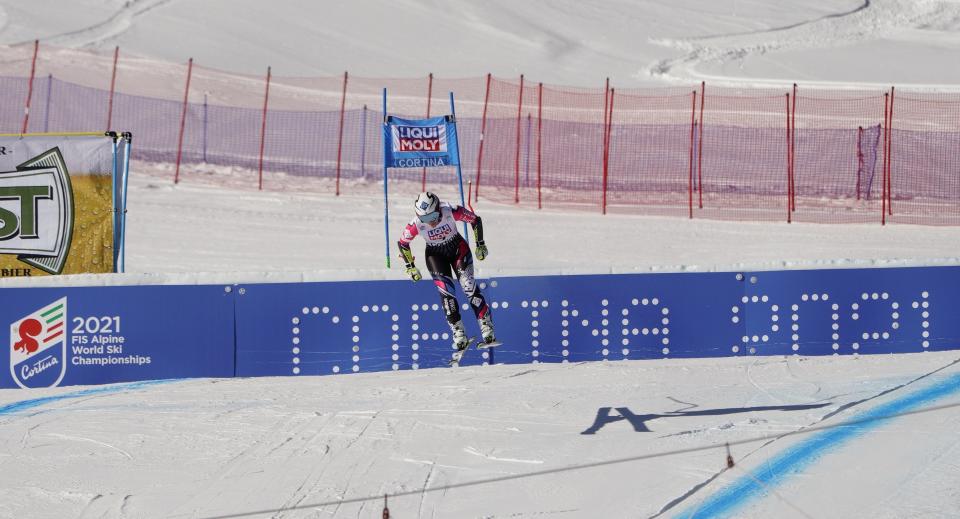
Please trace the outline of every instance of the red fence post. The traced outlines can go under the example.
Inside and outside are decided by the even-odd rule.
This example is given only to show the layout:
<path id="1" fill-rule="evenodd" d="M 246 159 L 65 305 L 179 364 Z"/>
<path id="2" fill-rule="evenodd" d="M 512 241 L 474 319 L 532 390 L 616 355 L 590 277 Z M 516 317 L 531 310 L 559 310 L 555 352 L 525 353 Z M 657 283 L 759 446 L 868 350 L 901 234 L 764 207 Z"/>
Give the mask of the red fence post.
<path id="1" fill-rule="evenodd" d="M 791 184 L 791 171 L 790 167 L 791 145 L 791 121 L 790 117 L 791 111 L 791 103 L 790 94 L 788 91 L 785 95 L 786 103 L 786 146 L 787 150 L 786 155 L 787 182 L 787 223 L 792 223 L 791 200 L 792 191 Z"/>
<path id="2" fill-rule="evenodd" d="M 478 201 L 482 163 L 485 134 L 486 118 L 490 91 L 491 75 L 489 72 L 486 79 L 486 90 L 482 115 L 480 138 L 478 154 L 476 180 L 477 189 L 474 193 L 474 201 Z"/>
<path id="3" fill-rule="evenodd" d="M 890 95 L 890 103 L 888 121 L 888 125 L 889 129 L 888 134 L 888 140 L 887 151 L 889 159 L 887 163 L 887 173 L 886 177 L 887 183 L 887 206 L 888 214 L 892 216 L 893 215 L 892 206 L 892 126 L 894 107 L 895 87 L 891 86 Z"/>
<path id="4" fill-rule="evenodd" d="M 791 211 L 796 211 L 796 188 L 795 184 L 796 172 L 795 167 L 796 145 L 796 129 L 795 125 L 797 101 L 797 84 L 793 83 L 793 94 L 791 112 L 791 122 L 790 165 L 790 175 Z"/>
<path id="5" fill-rule="evenodd" d="M 44 126 L 43 133 L 49 132 L 50 110 L 51 101 L 52 93 L 51 95 L 53 77 L 51 72 L 48 75 L 47 91 L 46 94 L 44 118 Z"/>
<path id="6" fill-rule="evenodd" d="M 602 214 L 606 215 L 609 163 L 610 141 L 615 89 L 611 88 L 609 95 L 609 111 L 606 118 L 607 122 L 607 126 L 604 130 L 604 139 L 606 143 L 604 155 L 603 168 L 603 185 Z"/>
<path id="7" fill-rule="evenodd" d="M 859 126 L 857 136 L 857 163 L 856 188 L 856 195 L 858 202 L 861 198 L 861 179 L 864 163 L 864 157 L 862 149 L 863 126 Z"/>
<path id="8" fill-rule="evenodd" d="M 340 183 L 341 163 L 342 151 L 345 103 L 348 77 L 348 73 L 346 70 L 344 73 L 339 126 L 338 151 L 337 156 L 336 179 L 335 195 L 340 196 Z"/>
<path id="9" fill-rule="evenodd" d="M 429 72 L 428 79 L 428 89 L 427 100 L 426 117 L 429 118 L 430 116 L 431 101 L 432 97 L 432 92 L 433 74 Z M 427 169 L 425 166 L 422 171 L 422 191 L 426 191 L 426 177 Z"/>
<path id="10" fill-rule="evenodd" d="M 698 180 L 699 202 L 699 208 L 703 209 L 703 195 L 702 172 L 703 141 L 704 127 L 703 115 L 705 102 L 705 81 L 702 81 L 701 85 L 700 106 L 700 110 L 698 147 Z"/>
<path id="11" fill-rule="evenodd" d="M 542 108 L 543 86 L 542 82 L 538 84 L 538 115 L 537 138 L 537 182 L 538 204 L 538 209 L 542 209 L 541 174 L 541 148 L 542 126 Z"/>
<path id="12" fill-rule="evenodd" d="M 601 132 L 603 144 L 600 150 L 600 178 L 605 179 L 607 175 L 607 117 L 610 107 L 610 79 L 608 76 L 603 88 L 603 128 Z M 600 212 L 606 215 L 607 207 L 606 196 L 607 198 L 606 187 L 601 179 Z"/>
<path id="13" fill-rule="evenodd" d="M 689 154 L 688 189 L 688 204 L 689 218 L 692 219 L 693 215 L 693 158 L 695 127 L 696 105 L 697 92 L 693 89 L 692 94 L 690 137 Z"/>
<path id="14" fill-rule="evenodd" d="M 792 95 L 788 93 L 787 120 L 787 175 L 788 187 L 787 185 L 788 199 L 788 212 L 792 213 L 793 205 L 793 171 L 792 167 L 793 145 L 792 108 L 792 104 L 790 101 Z"/>
<path id="15" fill-rule="evenodd" d="M 882 178 L 882 213 L 881 224 L 885 225 L 887 209 L 886 206 L 887 199 L 886 186 L 886 171 L 889 160 L 888 153 L 888 141 L 889 125 L 888 121 L 889 103 L 889 93 L 884 93 L 884 109 L 883 132 L 883 155 Z"/>
<path id="16" fill-rule="evenodd" d="M 119 46 L 116 45 L 114 55 L 108 102 L 108 115 L 107 119 L 106 130 L 109 131 L 112 123 L 112 112 L 115 89 L 115 84 L 117 73 L 117 67 L 119 50 Z"/>
<path id="17" fill-rule="evenodd" d="M 23 122 L 21 134 L 27 134 L 30 108 L 33 90 L 33 84 L 35 76 L 36 67 L 36 63 L 38 52 L 39 41 L 35 40 L 34 45 L 34 49 L 28 86 L 28 92 L 25 105 Z"/>
<path id="18" fill-rule="evenodd" d="M 515 162 L 515 203 L 519 203 L 519 163 L 521 134 L 521 125 L 522 107 L 524 83 L 524 75 L 521 73 L 520 80 L 520 84 L 518 100 L 518 105 L 516 131 Z"/>
<path id="19" fill-rule="evenodd" d="M 180 124 L 178 141 L 177 156 L 175 170 L 175 184 L 178 183 L 179 177 L 179 171 L 182 154 L 182 148 L 185 125 L 185 121 L 187 110 L 190 85 L 192 74 L 192 69 L 193 59 L 189 57 L 185 91 Z"/>
<path id="20" fill-rule="evenodd" d="M 269 90 L 271 78 L 271 67 L 268 66 L 266 81 L 264 104 L 262 116 L 261 135 L 260 143 L 258 175 L 259 179 L 258 189 L 262 190 L 263 168 L 263 161 L 265 145 L 265 137 L 267 114 L 268 106 Z"/>
<path id="21" fill-rule="evenodd" d="M 609 77 L 607 77 L 605 83 L 604 99 L 603 118 L 603 141 L 602 146 L 601 157 L 605 156 L 607 144 L 606 137 L 606 129 L 608 122 L 608 107 L 609 103 L 610 83 Z"/>

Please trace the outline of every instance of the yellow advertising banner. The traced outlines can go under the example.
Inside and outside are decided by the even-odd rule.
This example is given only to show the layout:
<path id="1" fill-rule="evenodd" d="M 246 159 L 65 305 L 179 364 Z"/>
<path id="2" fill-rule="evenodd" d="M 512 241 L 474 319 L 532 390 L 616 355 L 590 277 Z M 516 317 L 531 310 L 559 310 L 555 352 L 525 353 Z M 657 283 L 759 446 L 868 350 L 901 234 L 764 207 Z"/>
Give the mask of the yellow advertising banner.
<path id="1" fill-rule="evenodd" d="M 15 277 L 86 273 L 106 273 L 114 271 L 113 181 L 114 149 L 112 140 L 102 134 L 0 136 L 0 277 Z"/>

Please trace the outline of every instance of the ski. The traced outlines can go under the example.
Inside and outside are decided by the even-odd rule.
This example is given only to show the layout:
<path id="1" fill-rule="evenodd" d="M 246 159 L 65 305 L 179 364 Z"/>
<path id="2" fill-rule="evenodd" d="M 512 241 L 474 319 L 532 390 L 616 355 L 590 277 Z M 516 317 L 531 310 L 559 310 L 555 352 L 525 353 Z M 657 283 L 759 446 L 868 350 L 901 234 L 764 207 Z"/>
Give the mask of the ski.
<path id="1" fill-rule="evenodd" d="M 494 348 L 501 346 L 503 343 L 499 341 L 495 341 L 488 343 L 480 341 L 475 337 L 470 337 L 468 341 L 467 345 L 464 349 L 454 352 L 449 363 L 451 367 L 458 366 L 461 359 L 468 349 L 476 343 L 476 349 L 483 350 Z"/>
<path id="2" fill-rule="evenodd" d="M 452 353 L 451 359 L 448 364 L 452 367 L 458 367 L 460 361 L 467 350 L 476 343 L 478 337 L 469 337 L 465 346 L 465 347 L 456 351 Z"/>

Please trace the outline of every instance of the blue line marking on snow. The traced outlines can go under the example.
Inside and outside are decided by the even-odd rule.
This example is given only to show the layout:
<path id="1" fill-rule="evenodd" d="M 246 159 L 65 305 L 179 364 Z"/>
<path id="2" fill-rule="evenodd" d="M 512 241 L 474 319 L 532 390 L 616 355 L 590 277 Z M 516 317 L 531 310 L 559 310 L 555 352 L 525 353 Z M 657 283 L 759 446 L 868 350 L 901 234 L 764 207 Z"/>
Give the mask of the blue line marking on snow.
<path id="1" fill-rule="evenodd" d="M 102 394 L 116 393 L 138 389 L 158 384 L 173 381 L 171 380 L 158 380 L 154 381 L 143 381 L 118 385 L 88 389 L 59 395 L 48 396 L 0 405 L 0 416 L 14 414 L 29 409 L 41 406 L 45 404 L 62 400 L 78 398 Z"/>
<path id="2" fill-rule="evenodd" d="M 679 518 L 702 518 L 725 517 L 752 500 L 762 496 L 770 489 L 784 482 L 788 477 L 801 472 L 831 450 L 892 420 L 896 414 L 915 410 L 938 399 L 954 394 L 960 389 L 960 373 L 917 392 L 849 418 L 851 422 L 860 422 L 819 432 L 768 460 L 745 476 L 740 478 L 696 506 L 675 516 Z"/>

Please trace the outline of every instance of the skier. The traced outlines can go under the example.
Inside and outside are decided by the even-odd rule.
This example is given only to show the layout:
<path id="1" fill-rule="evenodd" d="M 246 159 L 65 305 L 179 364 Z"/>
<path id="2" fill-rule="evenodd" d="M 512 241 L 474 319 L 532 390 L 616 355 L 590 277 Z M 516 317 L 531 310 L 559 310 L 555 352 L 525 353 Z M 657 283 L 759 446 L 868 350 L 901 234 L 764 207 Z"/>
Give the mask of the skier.
<path id="1" fill-rule="evenodd" d="M 443 202 L 432 192 L 423 192 L 417 198 L 415 204 L 416 217 L 407 224 L 398 243 L 401 257 L 405 262 L 407 275 L 415 282 L 421 279 L 420 271 L 415 265 L 410 243 L 416 236 L 421 235 L 426 242 L 425 254 L 427 267 L 440 293 L 443 308 L 452 332 L 454 346 L 461 351 L 469 347 L 469 340 L 462 322 L 458 302 L 455 296 L 455 287 L 451 274 L 451 267 L 466 295 L 480 326 L 483 341 L 488 344 L 496 342 L 490 310 L 474 279 L 473 258 L 469 246 L 457 230 L 455 221 L 470 222 L 476 237 L 476 255 L 478 260 L 484 260 L 489 254 L 484 242 L 481 218 L 466 208 Z"/>

